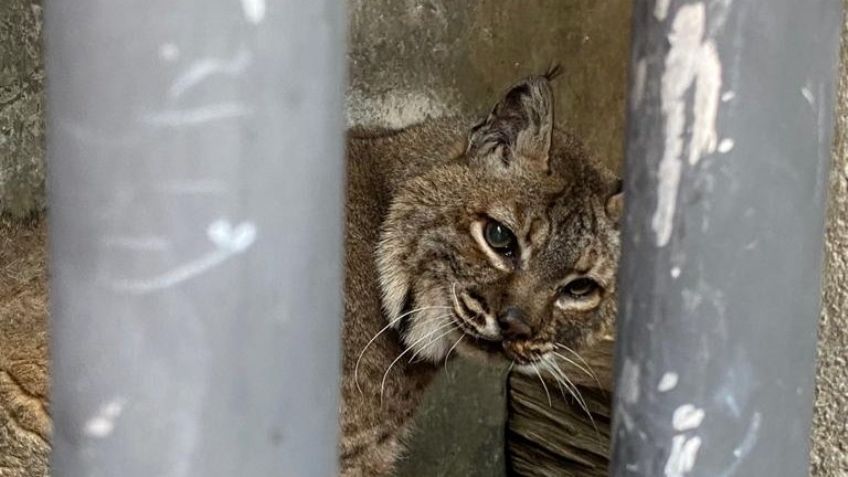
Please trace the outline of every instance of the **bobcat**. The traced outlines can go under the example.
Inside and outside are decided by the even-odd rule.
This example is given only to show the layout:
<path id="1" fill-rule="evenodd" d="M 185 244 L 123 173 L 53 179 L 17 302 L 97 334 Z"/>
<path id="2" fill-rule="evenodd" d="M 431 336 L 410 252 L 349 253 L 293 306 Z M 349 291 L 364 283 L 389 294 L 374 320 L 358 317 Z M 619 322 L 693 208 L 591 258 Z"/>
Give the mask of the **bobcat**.
<path id="1" fill-rule="evenodd" d="M 556 359 L 585 345 L 612 323 L 614 274 L 618 258 L 617 220 L 621 203 L 620 181 L 591 160 L 574 138 L 554 128 L 550 74 L 526 79 L 509 89 L 484 121 L 469 129 L 461 119 L 433 120 L 398 131 L 351 131 L 349 139 L 345 306 L 341 424 L 341 465 L 343 477 L 389 475 L 402 448 L 402 440 L 420 396 L 441 362 L 454 353 L 486 360 L 511 361 L 519 372 L 556 372 Z M 46 476 L 50 426 L 47 401 L 46 280 L 42 224 L 31 240 L 34 252 L 28 255 L 38 273 L 18 280 L 0 278 L 14 294 L 0 296 L 0 311 L 21 318 L 0 323 L 0 475 Z M 24 256 L 24 251 L 9 249 L 5 258 Z"/>
<path id="2" fill-rule="evenodd" d="M 390 475 L 419 398 L 441 362 L 456 354 L 486 360 L 511 362 L 518 372 L 560 374 L 558 363 L 605 331 L 612 321 L 619 241 L 617 224 L 622 202 L 621 180 L 591 160 L 577 140 L 554 127 L 551 73 L 522 80 L 508 90 L 483 121 L 470 128 L 460 119 L 435 119 L 397 131 L 352 131 L 348 137 L 348 167 L 345 306 L 341 424 L 341 465 L 343 477 Z"/>

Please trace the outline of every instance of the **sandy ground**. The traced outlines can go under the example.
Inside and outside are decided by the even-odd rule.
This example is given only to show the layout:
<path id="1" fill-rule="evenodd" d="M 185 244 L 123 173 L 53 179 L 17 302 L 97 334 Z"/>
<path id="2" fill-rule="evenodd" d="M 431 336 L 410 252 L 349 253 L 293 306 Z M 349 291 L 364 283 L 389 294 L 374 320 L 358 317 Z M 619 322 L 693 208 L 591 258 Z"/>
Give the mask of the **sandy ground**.
<path id="1" fill-rule="evenodd" d="M 33 477 L 47 475 L 48 441 L 51 427 L 47 402 L 48 387 L 47 354 L 46 252 L 44 244 L 45 228 L 43 220 L 13 222 L 0 218 L 0 477 Z"/>

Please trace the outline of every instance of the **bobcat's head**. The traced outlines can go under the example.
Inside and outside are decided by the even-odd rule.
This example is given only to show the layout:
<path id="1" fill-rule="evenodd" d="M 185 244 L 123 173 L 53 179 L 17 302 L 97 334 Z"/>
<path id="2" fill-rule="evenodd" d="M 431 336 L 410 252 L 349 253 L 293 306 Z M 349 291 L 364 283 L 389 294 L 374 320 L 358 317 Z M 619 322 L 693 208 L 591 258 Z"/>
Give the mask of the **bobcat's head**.
<path id="1" fill-rule="evenodd" d="M 619 244 L 617 224 L 621 206 L 621 181 L 590 159 L 576 140 L 553 128 L 553 102 L 548 76 L 531 77 L 511 87 L 485 120 L 469 130 L 464 153 L 404 182 L 395 193 L 382 233 L 378 259 L 385 311 L 406 345 L 425 360 L 445 360 L 452 350 L 468 355 L 507 358 L 526 371 L 568 349 L 578 349 L 611 322 Z"/>

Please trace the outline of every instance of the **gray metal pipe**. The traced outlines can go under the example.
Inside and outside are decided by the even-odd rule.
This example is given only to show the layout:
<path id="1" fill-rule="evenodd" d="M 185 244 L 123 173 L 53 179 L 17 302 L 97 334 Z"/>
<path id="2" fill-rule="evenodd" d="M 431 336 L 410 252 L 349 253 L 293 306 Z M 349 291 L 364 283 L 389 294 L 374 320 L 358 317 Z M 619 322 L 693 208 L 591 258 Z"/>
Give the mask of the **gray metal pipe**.
<path id="1" fill-rule="evenodd" d="M 812 409 L 817 318 L 819 312 L 826 182 L 830 148 L 837 51 L 842 14 L 839 0 L 800 3 L 795 0 L 703 1 L 661 0 L 635 3 L 629 124 L 626 158 L 626 203 L 617 344 L 613 476 L 802 476 L 808 473 L 808 439 Z"/>
<path id="2" fill-rule="evenodd" d="M 343 3 L 331 0 L 109 0 L 50 1 L 46 8 L 46 25 L 52 317 L 51 321 L 54 431 L 53 476 L 331 476 L 337 473 L 337 419 L 342 266 L 344 18 Z"/>

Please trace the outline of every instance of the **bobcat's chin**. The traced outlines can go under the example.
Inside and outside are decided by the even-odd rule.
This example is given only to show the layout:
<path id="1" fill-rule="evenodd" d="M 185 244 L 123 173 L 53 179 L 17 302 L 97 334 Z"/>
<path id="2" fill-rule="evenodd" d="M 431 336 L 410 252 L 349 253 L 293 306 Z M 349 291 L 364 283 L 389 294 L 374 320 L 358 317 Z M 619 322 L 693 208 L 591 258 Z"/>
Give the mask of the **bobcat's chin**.
<path id="1" fill-rule="evenodd" d="M 465 341 L 477 351 L 482 351 L 486 358 L 498 361 L 505 360 L 521 365 L 526 365 L 543 360 L 545 355 L 554 349 L 554 344 L 538 334 L 534 334 L 529 328 L 522 333 L 511 328 L 501 313 L 501 317 L 495 316 L 470 290 L 458 290 L 455 284 L 451 289 L 453 310 L 452 317 L 456 325 L 463 333 Z M 459 351 L 463 354 L 470 354 L 476 357 L 480 353 L 469 353 L 468 347 L 464 347 Z"/>

